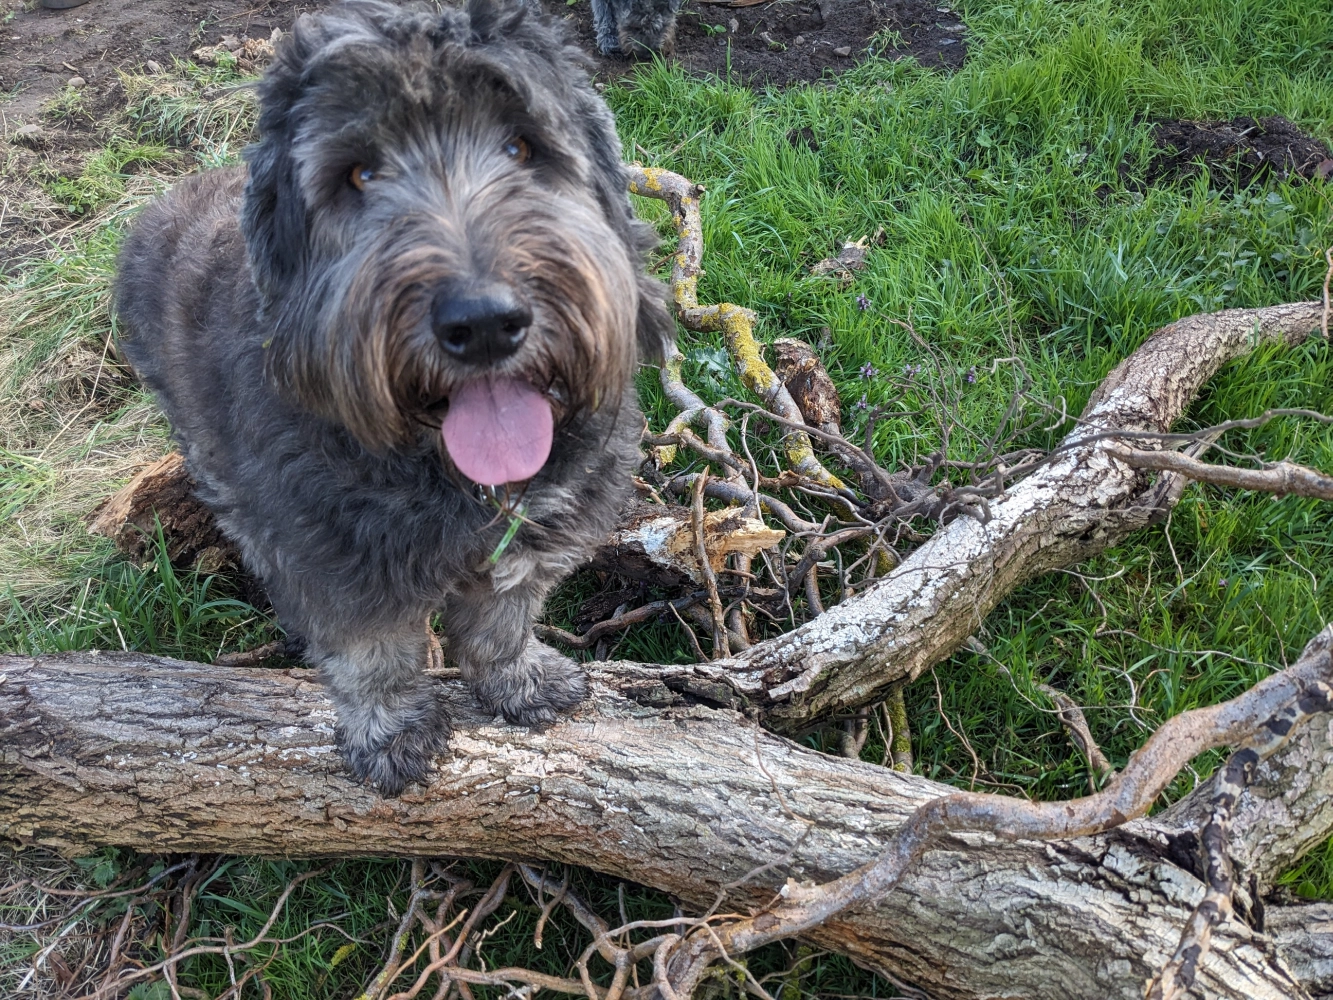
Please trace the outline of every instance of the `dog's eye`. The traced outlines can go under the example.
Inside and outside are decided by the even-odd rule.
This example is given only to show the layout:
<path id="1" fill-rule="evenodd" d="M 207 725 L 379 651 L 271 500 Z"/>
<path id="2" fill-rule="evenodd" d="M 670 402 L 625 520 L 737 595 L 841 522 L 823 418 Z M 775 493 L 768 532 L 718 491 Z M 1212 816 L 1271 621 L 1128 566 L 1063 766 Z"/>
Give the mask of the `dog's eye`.
<path id="1" fill-rule="evenodd" d="M 374 179 L 375 175 L 375 171 L 363 164 L 356 164 L 351 170 L 349 176 L 349 180 L 350 184 L 359 190 L 364 190 L 367 183 Z"/>
<path id="2" fill-rule="evenodd" d="M 527 141 L 521 137 L 515 137 L 506 142 L 503 148 L 507 156 L 519 163 L 527 162 L 531 155 L 531 150 Z"/>

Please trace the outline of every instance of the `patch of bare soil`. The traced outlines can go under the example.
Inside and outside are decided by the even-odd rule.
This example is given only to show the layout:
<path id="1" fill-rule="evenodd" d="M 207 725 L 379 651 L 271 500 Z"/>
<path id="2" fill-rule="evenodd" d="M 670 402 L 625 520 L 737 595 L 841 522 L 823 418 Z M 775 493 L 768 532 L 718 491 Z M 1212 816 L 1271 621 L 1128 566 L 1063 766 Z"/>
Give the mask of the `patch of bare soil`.
<path id="1" fill-rule="evenodd" d="M 783 86 L 824 78 L 853 66 L 873 50 L 892 57 L 914 56 L 925 67 L 956 70 L 967 57 L 966 29 L 950 6 L 937 0 L 788 0 L 743 6 L 687 0 L 678 16 L 675 49 L 671 58 L 692 73 L 715 74 L 731 81 L 758 88 L 766 85 Z M 596 56 L 595 36 L 589 0 L 579 0 L 570 8 L 558 0 L 546 0 L 548 10 L 559 15 L 562 9 L 581 47 Z M 596 57 L 601 75 L 620 76 L 633 69 L 628 59 Z"/>
<path id="2" fill-rule="evenodd" d="M 1241 116 L 1228 121 L 1165 120 L 1153 125 L 1153 142 L 1162 151 L 1154 157 L 1148 173 L 1149 183 L 1193 177 L 1206 164 L 1215 180 L 1227 185 L 1234 183 L 1244 186 L 1257 182 L 1295 178 L 1326 181 L 1333 175 L 1333 155 L 1328 146 L 1303 132 L 1284 116 L 1273 116 L 1262 119 Z"/>
<path id="3" fill-rule="evenodd" d="M 228 35 L 268 38 L 274 28 L 287 29 L 299 13 L 317 5 L 295 0 L 97 0 L 75 8 L 49 11 L 26 0 L 0 0 L 0 94 L 10 95 L 0 103 L 0 182 L 5 190 L 0 217 L 0 274 L 12 271 L 24 258 L 59 244 L 78 220 L 44 190 L 39 178 L 78 177 L 87 159 L 109 141 L 107 126 L 125 107 L 125 94 L 116 71 L 152 72 L 170 68 L 173 57 L 188 58 L 194 49 Z"/>
<path id="4" fill-rule="evenodd" d="M 82 6 L 63 10 L 49 10 L 16 0 L 0 0 L 0 8 L 10 20 L 0 25 L 0 92 L 16 94 L 3 107 L 8 118 L 35 114 L 41 104 L 63 90 L 71 78 L 78 77 L 95 90 L 104 89 L 115 77 L 115 70 L 139 67 L 150 59 L 167 67 L 173 56 L 186 58 L 193 49 L 226 33 L 267 38 L 275 27 L 287 30 L 298 13 L 317 5 L 299 0 L 94 0 Z"/>

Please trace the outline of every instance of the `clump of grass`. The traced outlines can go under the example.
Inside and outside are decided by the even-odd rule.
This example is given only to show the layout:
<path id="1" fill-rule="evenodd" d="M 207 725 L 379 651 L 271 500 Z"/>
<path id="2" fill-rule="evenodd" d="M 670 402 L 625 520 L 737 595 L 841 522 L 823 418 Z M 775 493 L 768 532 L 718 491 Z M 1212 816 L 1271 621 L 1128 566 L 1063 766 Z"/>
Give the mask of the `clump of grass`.
<path id="1" fill-rule="evenodd" d="M 0 648 L 31 655 L 81 649 L 121 649 L 209 662 L 226 648 L 249 648 L 272 639 L 276 626 L 270 616 L 235 596 L 233 587 L 225 580 L 193 570 L 180 570 L 172 564 L 159 529 L 150 559 L 143 566 L 124 559 L 112 559 L 102 566 L 98 576 L 89 576 L 67 604 L 25 602 L 10 594 L 4 620 L 0 624 Z"/>
<path id="2" fill-rule="evenodd" d="M 125 120 L 139 142 L 154 142 L 188 151 L 199 166 L 209 167 L 234 162 L 253 132 L 258 110 L 252 86 L 228 67 L 201 67 L 194 63 L 177 61 L 174 74 L 150 76 L 121 75 L 127 96 Z"/>
<path id="3" fill-rule="evenodd" d="M 156 165 L 168 158 L 168 149 L 162 145 L 137 143 L 116 139 L 90 157 L 78 177 L 65 177 L 57 174 L 46 176 L 43 186 L 54 200 L 72 214 L 83 215 L 125 197 L 127 176 L 131 167 Z"/>

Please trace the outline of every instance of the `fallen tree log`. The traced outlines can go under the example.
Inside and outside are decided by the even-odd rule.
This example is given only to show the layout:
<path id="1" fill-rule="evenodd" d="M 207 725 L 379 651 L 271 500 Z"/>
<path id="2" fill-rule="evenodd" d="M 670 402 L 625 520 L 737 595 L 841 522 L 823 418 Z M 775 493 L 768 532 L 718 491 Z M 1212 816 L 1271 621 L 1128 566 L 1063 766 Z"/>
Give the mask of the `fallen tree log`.
<path id="1" fill-rule="evenodd" d="M 333 710 L 310 671 L 225 668 L 122 653 L 0 658 L 0 837 L 76 854 L 109 843 L 143 850 L 301 856 L 360 855 L 454 855 L 548 860 L 588 866 L 662 889 L 703 910 L 723 895 L 732 909 L 765 906 L 787 877 L 824 883 L 873 860 L 918 807 L 955 790 L 873 765 L 819 754 L 763 731 L 737 713 L 695 705 L 652 711 L 633 698 L 643 693 L 610 663 L 594 666 L 595 697 L 574 716 L 539 734 L 480 718 L 461 682 L 443 682 L 457 728 L 431 786 L 388 800 L 348 778 L 332 743 Z M 1202 893 L 1194 833 L 1150 818 L 1098 836 L 1043 843 L 969 832 L 933 845 L 894 890 L 870 907 L 838 915 L 809 933 L 809 940 L 942 998 L 1135 998 L 1169 956 Z M 1207 998 L 1305 997 L 1270 936 L 1232 920 L 1217 929 L 1196 987 Z M 1333 680 L 1333 632 L 1308 649 L 1302 668 Z M 1303 759 L 1313 742 L 1296 739 L 1282 751 L 1281 769 L 1319 770 L 1324 762 Z M 1310 969 L 1323 969 L 1317 928 L 1303 927 L 1301 948 Z M 1275 794 L 1260 781 L 1244 798 Z"/>

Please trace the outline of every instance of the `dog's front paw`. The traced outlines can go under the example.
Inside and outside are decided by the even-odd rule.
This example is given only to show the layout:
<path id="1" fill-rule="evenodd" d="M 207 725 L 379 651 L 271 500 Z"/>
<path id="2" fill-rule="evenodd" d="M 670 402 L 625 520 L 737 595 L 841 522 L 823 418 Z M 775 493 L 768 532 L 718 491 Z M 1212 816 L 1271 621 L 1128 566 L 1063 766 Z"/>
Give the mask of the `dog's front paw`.
<path id="1" fill-rule="evenodd" d="M 400 728 L 387 730 L 375 720 L 355 714 L 345 722 L 340 721 L 335 731 L 339 750 L 352 774 L 362 781 L 371 783 L 385 796 L 397 796 L 411 783 L 427 784 L 432 757 L 446 750 L 451 728 L 444 706 L 432 690 L 428 700 L 417 706 L 410 720 Z"/>
<path id="2" fill-rule="evenodd" d="M 588 683 L 584 670 L 577 662 L 532 638 L 522 657 L 512 665 L 490 669 L 476 686 L 477 698 L 486 709 L 502 715 L 508 722 L 533 727 L 543 727 L 555 723 L 558 712 L 575 707 L 588 696 Z"/>

